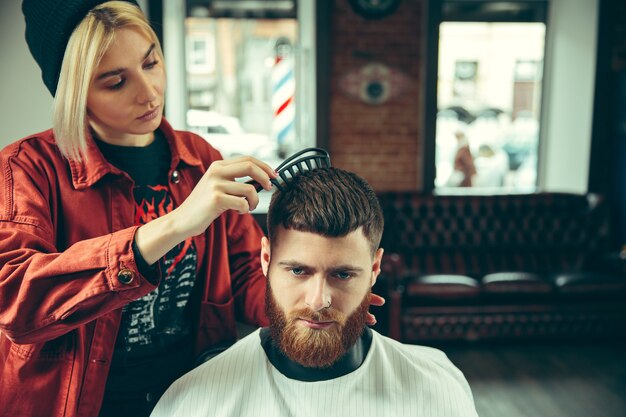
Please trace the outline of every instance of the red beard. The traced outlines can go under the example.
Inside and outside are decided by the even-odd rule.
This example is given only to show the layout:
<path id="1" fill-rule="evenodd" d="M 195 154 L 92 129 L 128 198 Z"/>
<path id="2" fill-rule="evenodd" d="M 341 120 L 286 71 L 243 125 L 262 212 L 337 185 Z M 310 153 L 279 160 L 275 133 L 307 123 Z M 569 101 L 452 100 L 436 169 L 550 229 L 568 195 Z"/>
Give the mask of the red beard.
<path id="1" fill-rule="evenodd" d="M 370 303 L 370 294 L 368 290 L 362 301 L 353 313 L 349 317 L 331 307 L 315 313 L 309 309 L 302 309 L 293 311 L 287 316 L 277 303 L 268 280 L 266 295 L 266 314 L 270 323 L 270 330 L 273 341 L 288 358 L 306 367 L 319 368 L 326 368 L 331 366 L 353 346 L 361 335 L 366 323 L 366 318 Z M 327 329 L 312 329 L 296 324 L 299 319 L 315 321 L 335 321 L 334 325 Z"/>

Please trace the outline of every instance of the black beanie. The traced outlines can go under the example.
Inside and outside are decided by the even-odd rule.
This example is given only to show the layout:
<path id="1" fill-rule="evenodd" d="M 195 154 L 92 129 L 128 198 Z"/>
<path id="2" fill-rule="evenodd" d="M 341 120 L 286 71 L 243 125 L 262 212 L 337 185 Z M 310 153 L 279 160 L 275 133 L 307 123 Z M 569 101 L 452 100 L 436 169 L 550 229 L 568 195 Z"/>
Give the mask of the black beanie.
<path id="1" fill-rule="evenodd" d="M 68 41 L 73 31 L 92 8 L 109 0 L 24 0 L 22 4 L 22 11 L 24 15 L 26 26 L 25 37 L 31 53 L 41 69 L 44 83 L 51 93 L 55 96 L 63 58 Z M 135 0 L 124 0 L 134 4 L 137 4 Z"/>

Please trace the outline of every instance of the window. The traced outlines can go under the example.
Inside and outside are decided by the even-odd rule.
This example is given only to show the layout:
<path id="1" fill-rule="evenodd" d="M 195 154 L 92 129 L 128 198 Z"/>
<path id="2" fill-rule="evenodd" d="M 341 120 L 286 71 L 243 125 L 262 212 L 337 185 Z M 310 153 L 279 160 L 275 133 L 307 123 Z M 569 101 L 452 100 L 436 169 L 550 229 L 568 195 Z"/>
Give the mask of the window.
<path id="1" fill-rule="evenodd" d="M 312 57 L 314 33 L 315 3 L 311 0 L 283 0 L 279 1 L 215 1 L 206 6 L 198 2 L 197 6 L 191 5 L 185 23 L 187 48 L 186 71 L 188 107 L 186 119 L 187 128 L 201 135 L 227 158 L 243 155 L 252 155 L 275 167 L 295 151 L 315 144 L 315 129 L 310 125 L 316 121 L 302 114 L 314 115 L 315 97 L 306 97 L 306 92 L 315 92 L 315 66 Z M 263 207 L 268 193 L 261 193 Z M 314 65 L 302 65 L 304 60 Z"/>
<path id="2" fill-rule="evenodd" d="M 472 192 L 523 192 L 535 190 L 537 182 L 542 77 L 545 43 L 545 24 L 542 20 L 545 13 L 545 5 L 542 1 L 533 3 L 536 13 L 512 13 L 510 9 L 515 7 L 516 2 L 443 1 L 442 18 L 439 27 L 435 143 L 435 190 L 439 192 L 465 191 Z M 519 2 L 522 9 L 528 4 Z"/>
<path id="3" fill-rule="evenodd" d="M 200 34 L 196 33 L 194 35 L 187 38 L 187 67 L 190 74 L 210 74 L 215 72 L 214 60 L 215 54 L 214 39 L 211 33 Z"/>
<path id="4" fill-rule="evenodd" d="M 301 100 L 299 81 L 301 72 L 302 38 L 309 43 L 314 33 L 303 33 L 302 28 L 314 25 L 302 25 L 296 9 L 309 6 L 310 1 L 271 1 L 256 1 L 212 2 L 208 8 L 200 6 L 190 7 L 190 14 L 185 23 L 187 47 L 187 86 L 189 106 L 187 116 L 187 127 L 201 134 L 227 157 L 250 154 L 277 165 L 284 156 L 299 148 L 315 144 L 313 136 L 302 137 L 298 129 L 301 113 L 308 104 Z"/>

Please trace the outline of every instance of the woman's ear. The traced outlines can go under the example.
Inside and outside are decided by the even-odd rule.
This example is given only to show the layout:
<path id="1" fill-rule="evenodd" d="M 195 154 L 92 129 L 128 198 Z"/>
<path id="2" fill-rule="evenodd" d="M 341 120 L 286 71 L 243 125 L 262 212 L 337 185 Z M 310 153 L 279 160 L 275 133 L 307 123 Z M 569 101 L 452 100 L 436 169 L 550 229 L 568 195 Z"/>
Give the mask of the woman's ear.
<path id="1" fill-rule="evenodd" d="M 270 251 L 270 242 L 268 238 L 264 236 L 261 242 L 261 264 L 263 273 L 267 278 L 271 256 Z"/>

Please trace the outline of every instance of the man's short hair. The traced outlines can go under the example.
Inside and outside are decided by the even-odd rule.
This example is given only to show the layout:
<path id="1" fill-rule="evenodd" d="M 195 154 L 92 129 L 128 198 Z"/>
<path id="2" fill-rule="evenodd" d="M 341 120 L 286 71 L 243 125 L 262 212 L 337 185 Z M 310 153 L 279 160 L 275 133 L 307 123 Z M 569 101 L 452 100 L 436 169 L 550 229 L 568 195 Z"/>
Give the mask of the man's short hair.
<path id="1" fill-rule="evenodd" d="M 277 229 L 281 226 L 286 229 L 309 232 L 331 237 L 343 237 L 361 227 L 365 236 L 369 240 L 373 254 L 378 249 L 382 235 L 384 223 L 382 211 L 377 196 L 369 184 L 356 174 L 336 168 L 318 168 L 298 174 L 287 183 L 284 191 L 276 190 L 272 197 L 267 218 L 268 233 L 270 241 L 275 242 L 277 238 Z"/>

